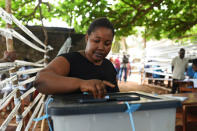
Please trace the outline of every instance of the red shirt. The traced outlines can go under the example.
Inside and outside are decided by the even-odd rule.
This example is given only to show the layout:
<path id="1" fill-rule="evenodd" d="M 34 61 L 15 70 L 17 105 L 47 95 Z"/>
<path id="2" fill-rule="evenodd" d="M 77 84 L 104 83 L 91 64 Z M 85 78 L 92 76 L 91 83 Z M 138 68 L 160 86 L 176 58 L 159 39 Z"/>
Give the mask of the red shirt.
<path id="1" fill-rule="evenodd" d="M 115 68 L 121 69 L 120 68 L 120 61 L 117 57 L 115 60 Z"/>

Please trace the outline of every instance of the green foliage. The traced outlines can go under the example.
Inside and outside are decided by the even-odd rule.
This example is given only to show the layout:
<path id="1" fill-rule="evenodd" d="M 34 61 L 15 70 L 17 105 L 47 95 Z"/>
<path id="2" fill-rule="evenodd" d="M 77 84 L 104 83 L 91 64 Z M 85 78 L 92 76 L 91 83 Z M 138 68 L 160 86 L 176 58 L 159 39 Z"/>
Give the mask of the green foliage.
<path id="1" fill-rule="evenodd" d="M 180 0 L 174 0 L 174 2 L 173 2 L 170 0 L 166 0 L 161 4 L 160 8 L 162 9 L 155 10 L 151 15 L 147 16 L 148 21 L 147 19 L 148 25 L 147 23 L 147 28 L 149 28 L 152 30 L 148 30 L 148 34 L 150 34 L 154 37 L 158 39 L 165 37 L 171 38 L 171 39 L 180 37 L 186 35 L 186 32 L 190 32 L 193 26 L 195 26 L 197 23 L 197 8 L 196 10 L 197 1 L 193 1 L 189 0 L 188 1 Z"/>
<path id="2" fill-rule="evenodd" d="M 0 0 L 0 7 L 5 7 L 5 0 Z"/>
<path id="3" fill-rule="evenodd" d="M 77 32 L 81 33 L 85 33 L 90 23 L 96 18 L 101 17 L 105 17 L 109 18 L 114 25 L 116 33 L 116 36 L 127 36 L 133 34 L 139 33 L 136 27 L 141 26 L 145 27 L 146 31 L 146 38 L 149 39 L 155 38 L 156 39 L 166 38 L 175 39 L 180 39 L 184 38 L 193 34 L 197 34 L 197 0 L 131 0 L 113 0 L 113 4 L 107 0 L 60 0 L 54 0 L 60 3 L 56 4 L 49 2 L 50 6 L 43 2 L 40 5 L 42 9 L 42 18 L 50 20 L 55 17 L 56 18 L 60 18 L 67 22 L 69 25 L 74 27 Z M 41 19 L 39 8 L 36 7 L 38 0 L 12 0 L 12 7 L 13 13 L 17 18 L 25 23 L 27 23 L 36 19 L 39 20 Z M 0 6 L 3 7 L 5 6 L 5 0 L 0 0 Z"/>
<path id="4" fill-rule="evenodd" d="M 30 21 L 33 22 L 35 20 L 39 20 L 39 21 L 43 18 L 48 19 L 52 18 L 54 14 L 54 6 L 52 4 L 45 2 L 38 3 L 38 0 L 12 0 L 11 3 L 12 14 L 18 19 L 24 23 L 25 24 L 26 24 Z M 5 0 L 0 0 L 4 2 L 0 2 L 0 7 L 5 8 Z M 42 15 L 40 15 L 40 6 L 42 11 Z M 1 26 L 5 26 L 3 25 L 1 24 Z"/>

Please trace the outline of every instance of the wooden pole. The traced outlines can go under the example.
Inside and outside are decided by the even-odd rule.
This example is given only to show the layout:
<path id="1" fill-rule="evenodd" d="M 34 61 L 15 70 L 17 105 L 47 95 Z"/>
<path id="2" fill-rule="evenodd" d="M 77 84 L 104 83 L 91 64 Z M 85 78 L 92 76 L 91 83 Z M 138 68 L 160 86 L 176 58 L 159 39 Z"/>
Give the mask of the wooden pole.
<path id="1" fill-rule="evenodd" d="M 14 40 L 6 37 L 6 43 L 7 51 L 9 52 L 13 52 L 14 50 L 13 41 Z M 5 8 L 6 12 L 10 14 L 12 13 L 11 10 L 11 0 L 6 0 L 5 3 Z M 20 99 L 19 99 L 21 95 L 19 91 L 17 91 L 15 97 L 14 96 L 15 105 L 16 107 L 19 102 L 20 104 Z M 21 117 L 21 113 L 22 109 L 20 108 L 19 108 L 16 114 L 17 114 L 16 117 L 16 122 L 18 123 L 20 121 Z M 12 28 L 12 25 L 7 23 L 6 26 L 6 28 Z M 11 84 L 16 85 L 17 83 L 17 81 L 15 81 Z M 10 73 L 15 72 L 15 69 L 14 69 L 10 71 Z"/>
<path id="2" fill-rule="evenodd" d="M 41 130 L 39 131 L 45 131 L 45 119 L 43 119 L 41 123 Z"/>
<path id="3" fill-rule="evenodd" d="M 13 39 L 6 38 L 6 43 L 7 51 L 10 52 L 14 51 L 13 40 Z M 5 8 L 7 13 L 11 14 L 11 0 L 6 0 L 5 3 Z M 12 25 L 7 23 L 6 26 L 8 28 L 12 28 Z"/>

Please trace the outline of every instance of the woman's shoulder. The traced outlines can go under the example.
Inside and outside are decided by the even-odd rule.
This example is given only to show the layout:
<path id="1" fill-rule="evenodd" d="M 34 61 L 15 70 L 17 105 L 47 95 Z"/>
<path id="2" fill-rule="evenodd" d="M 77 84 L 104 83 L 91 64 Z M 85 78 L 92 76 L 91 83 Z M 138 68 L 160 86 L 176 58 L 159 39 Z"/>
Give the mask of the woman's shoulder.
<path id="1" fill-rule="evenodd" d="M 105 58 L 103 61 L 103 65 L 106 66 L 113 66 L 113 63 L 109 60 Z"/>
<path id="2" fill-rule="evenodd" d="M 68 57 L 69 56 L 73 56 L 71 57 L 75 56 L 78 56 L 79 54 L 79 52 L 70 52 L 68 53 L 61 54 L 58 56 Z"/>
<path id="3" fill-rule="evenodd" d="M 61 56 L 65 58 L 69 61 L 71 61 L 72 59 L 72 61 L 80 58 L 81 56 L 79 52 L 68 52 L 70 53 L 65 53 L 58 56 Z"/>
<path id="4" fill-rule="evenodd" d="M 103 62 L 106 63 L 111 64 L 109 63 L 113 64 L 112 63 L 109 59 L 105 58 L 104 57 Z"/>

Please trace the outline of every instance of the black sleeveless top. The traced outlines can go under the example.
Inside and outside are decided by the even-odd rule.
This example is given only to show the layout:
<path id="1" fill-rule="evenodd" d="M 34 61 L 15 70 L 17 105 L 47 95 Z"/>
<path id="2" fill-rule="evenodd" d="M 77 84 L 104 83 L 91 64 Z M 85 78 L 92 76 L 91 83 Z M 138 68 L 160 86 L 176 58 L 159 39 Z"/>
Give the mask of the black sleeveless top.
<path id="1" fill-rule="evenodd" d="M 83 56 L 78 52 L 72 52 L 70 53 L 63 54 L 59 55 L 62 56 L 66 58 L 70 64 L 70 71 L 68 75 L 68 76 L 73 77 L 74 77 L 86 80 L 93 79 L 105 80 L 110 82 L 114 84 L 115 86 L 115 88 L 107 87 L 106 86 L 107 92 L 119 92 L 119 89 L 117 85 L 116 76 L 117 73 L 113 65 L 109 60 L 105 59 L 103 61 L 101 65 L 95 65 L 88 60 L 88 59 Z"/>

